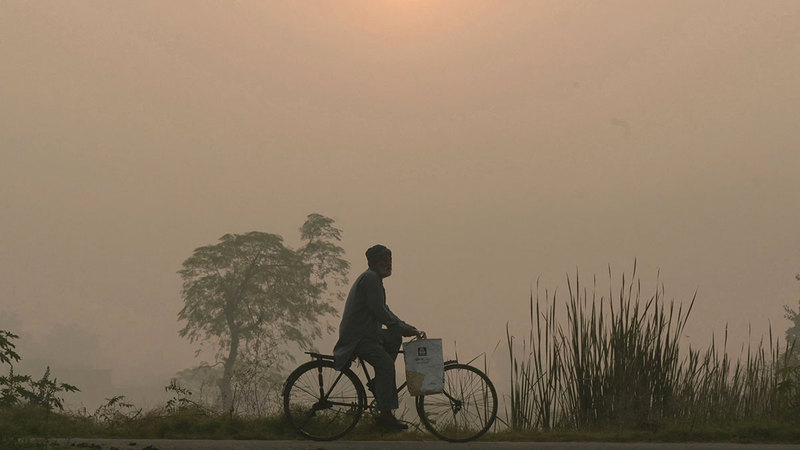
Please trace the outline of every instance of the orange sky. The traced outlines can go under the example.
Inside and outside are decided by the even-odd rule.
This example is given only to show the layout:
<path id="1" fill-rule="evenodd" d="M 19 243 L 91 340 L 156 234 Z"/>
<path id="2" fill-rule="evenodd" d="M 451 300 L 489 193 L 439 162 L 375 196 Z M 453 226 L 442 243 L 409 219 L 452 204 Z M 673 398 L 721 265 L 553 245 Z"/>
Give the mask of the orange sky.
<path id="1" fill-rule="evenodd" d="M 782 305 L 798 303 L 800 262 L 800 176 L 800 3 L 793 1 L 651 1 L 396 1 L 241 2 L 39 2 L 7 1 L 0 4 L 0 326 L 19 330 L 31 350 L 50 358 L 89 358 L 92 364 L 113 369 L 115 383 L 157 382 L 194 363 L 193 347 L 177 338 L 180 282 L 176 272 L 194 248 L 215 242 L 222 234 L 255 230 L 273 232 L 297 243 L 297 228 L 311 211 L 333 217 L 344 231 L 344 244 L 356 276 L 366 247 L 380 241 L 395 250 L 395 274 L 387 283 L 390 304 L 398 315 L 472 354 L 490 350 L 504 337 L 506 321 L 524 334 L 530 284 L 541 276 L 543 285 L 566 292 L 565 273 L 597 274 L 603 284 L 609 263 L 618 274 L 638 259 L 643 282 L 652 284 L 659 268 L 669 296 L 683 301 L 700 291 L 687 334 L 699 344 L 728 323 L 733 335 L 745 338 L 749 322 L 758 336 L 771 324 L 778 334 L 786 328 Z M 70 345 L 48 357 L 47 338 L 62 328 L 96 340 L 94 352 L 69 354 Z"/>

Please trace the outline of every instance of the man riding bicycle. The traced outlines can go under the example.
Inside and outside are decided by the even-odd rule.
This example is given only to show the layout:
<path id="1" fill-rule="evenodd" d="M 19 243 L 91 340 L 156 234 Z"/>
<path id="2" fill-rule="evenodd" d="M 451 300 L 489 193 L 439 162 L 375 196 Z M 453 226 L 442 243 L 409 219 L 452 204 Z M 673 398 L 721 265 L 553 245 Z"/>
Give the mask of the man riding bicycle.
<path id="1" fill-rule="evenodd" d="M 383 279 L 392 274 L 392 255 L 390 250 L 382 245 L 374 245 L 365 252 L 369 268 L 356 279 L 347 298 L 339 330 L 339 339 L 334 349 L 335 369 L 342 370 L 347 367 L 354 357 L 360 357 L 372 365 L 375 371 L 374 384 L 374 393 L 378 410 L 375 424 L 390 429 L 407 429 L 408 427 L 394 417 L 393 410 L 399 408 L 395 374 L 395 361 L 404 337 L 421 335 L 420 331 L 398 318 L 387 306 Z"/>

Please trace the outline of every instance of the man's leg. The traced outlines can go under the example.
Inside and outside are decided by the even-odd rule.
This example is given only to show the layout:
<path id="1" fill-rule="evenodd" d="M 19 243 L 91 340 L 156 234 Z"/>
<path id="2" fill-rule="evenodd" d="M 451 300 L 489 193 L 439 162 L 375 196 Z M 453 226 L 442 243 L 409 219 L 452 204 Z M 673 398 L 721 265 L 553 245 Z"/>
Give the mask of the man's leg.
<path id="1" fill-rule="evenodd" d="M 396 358 L 396 353 L 391 357 L 382 344 L 372 341 L 362 340 L 358 345 L 356 352 L 359 356 L 372 365 L 375 371 L 374 383 L 375 385 L 375 394 L 378 410 L 382 411 L 391 411 L 399 407 L 397 394 L 394 359 Z"/>
<path id="2" fill-rule="evenodd" d="M 399 351 L 402 344 L 402 331 L 399 326 L 392 326 L 387 329 L 382 329 L 381 334 L 382 344 L 385 350 L 393 360 L 396 360 Z"/>

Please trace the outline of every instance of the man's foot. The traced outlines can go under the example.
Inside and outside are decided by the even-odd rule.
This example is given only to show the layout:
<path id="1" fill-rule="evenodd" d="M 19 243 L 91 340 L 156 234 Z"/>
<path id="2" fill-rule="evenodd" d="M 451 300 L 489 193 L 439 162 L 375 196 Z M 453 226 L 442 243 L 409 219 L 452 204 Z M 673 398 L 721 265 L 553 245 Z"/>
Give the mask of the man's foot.
<path id="1" fill-rule="evenodd" d="M 391 412 L 380 412 L 375 418 L 375 422 L 379 427 L 384 428 L 390 430 L 395 430 L 399 431 L 408 429 L 408 425 L 396 419 Z"/>

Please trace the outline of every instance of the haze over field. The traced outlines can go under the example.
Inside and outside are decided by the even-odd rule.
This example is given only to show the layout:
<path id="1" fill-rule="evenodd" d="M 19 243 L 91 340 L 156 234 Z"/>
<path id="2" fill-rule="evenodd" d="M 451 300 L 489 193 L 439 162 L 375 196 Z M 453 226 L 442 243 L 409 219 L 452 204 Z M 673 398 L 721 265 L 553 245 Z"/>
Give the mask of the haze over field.
<path id="1" fill-rule="evenodd" d="M 180 266 L 196 247 L 215 243 L 222 234 L 257 230 L 280 234 L 294 246 L 306 215 L 315 211 L 337 220 L 354 278 L 365 268 L 364 249 L 378 242 L 394 251 L 394 275 L 386 281 L 389 303 L 399 316 L 447 342 L 457 341 L 460 356 L 492 351 L 505 336 L 505 323 L 525 334 L 532 283 L 566 292 L 565 275 L 579 269 L 585 280 L 597 273 L 601 293 L 607 292 L 607 267 L 629 273 L 635 258 L 648 293 L 660 268 L 668 297 L 687 302 L 698 291 L 686 338 L 699 346 L 728 325 L 738 347 L 752 325 L 754 336 L 786 330 L 782 305 L 798 305 L 800 285 L 793 276 L 800 271 L 800 1 L 444 1 L 197 2 L 7 1 L 0 4 L 0 328 L 18 332 L 23 359 L 51 363 L 68 380 L 69 372 L 91 367 L 110 377 L 109 392 L 142 386 L 158 392 L 175 372 L 197 364 L 194 346 L 179 338 Z M 319 343 L 320 350 L 332 349 L 334 336 Z"/>

